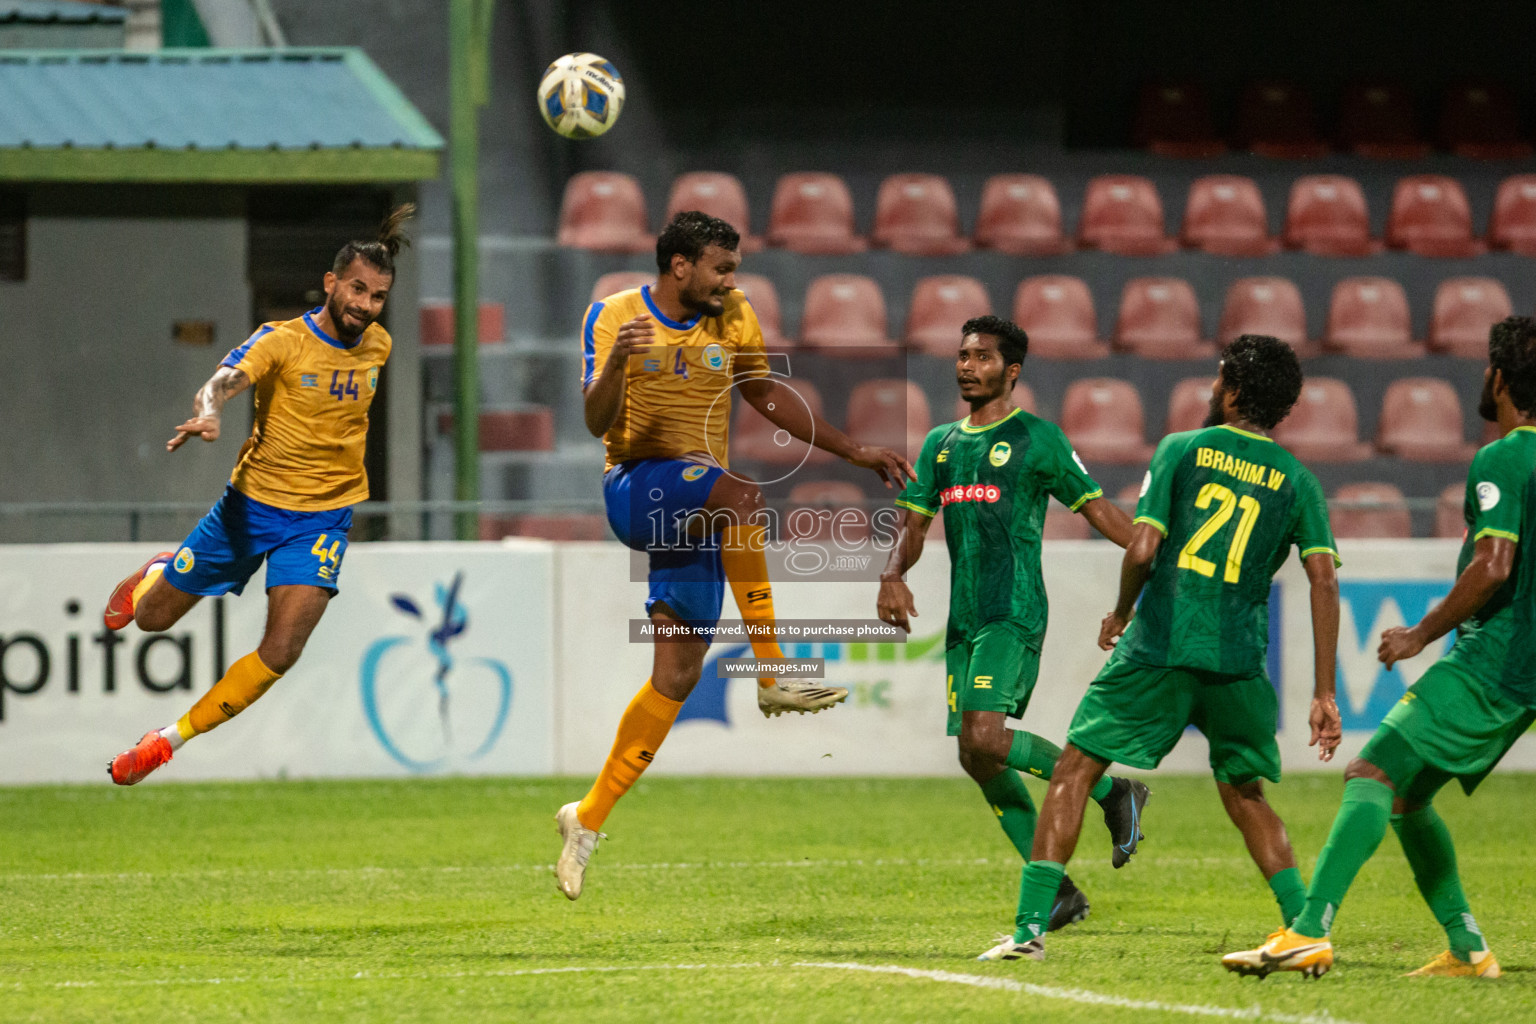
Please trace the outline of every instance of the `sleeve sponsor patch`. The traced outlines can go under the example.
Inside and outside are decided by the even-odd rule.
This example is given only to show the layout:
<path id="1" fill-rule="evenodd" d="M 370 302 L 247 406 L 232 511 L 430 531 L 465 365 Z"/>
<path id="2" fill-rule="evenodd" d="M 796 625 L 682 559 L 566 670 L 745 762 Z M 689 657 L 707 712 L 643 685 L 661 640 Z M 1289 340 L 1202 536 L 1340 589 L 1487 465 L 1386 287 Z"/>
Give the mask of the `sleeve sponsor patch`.
<path id="1" fill-rule="evenodd" d="M 1494 483 L 1489 481 L 1478 482 L 1475 490 L 1480 510 L 1485 512 L 1491 510 L 1499 503 L 1501 496 L 1500 488 Z"/>
<path id="2" fill-rule="evenodd" d="M 1144 497 L 1150 489 L 1152 482 L 1152 474 L 1150 468 L 1145 474 L 1142 482 L 1138 497 Z"/>

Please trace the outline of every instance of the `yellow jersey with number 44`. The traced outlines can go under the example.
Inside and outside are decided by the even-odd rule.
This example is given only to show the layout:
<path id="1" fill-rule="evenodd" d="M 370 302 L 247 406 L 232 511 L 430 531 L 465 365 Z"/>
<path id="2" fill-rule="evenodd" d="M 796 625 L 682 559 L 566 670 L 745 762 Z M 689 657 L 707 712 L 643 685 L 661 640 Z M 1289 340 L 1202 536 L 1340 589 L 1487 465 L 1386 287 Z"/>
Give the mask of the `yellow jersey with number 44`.
<path id="1" fill-rule="evenodd" d="M 734 289 L 724 300 L 724 312 L 718 317 L 695 316 L 679 323 L 660 313 L 646 286 L 617 293 L 590 305 L 582 327 L 583 355 L 582 386 L 584 391 L 600 377 L 621 325 L 639 315 L 649 314 L 655 337 L 654 347 L 631 356 L 628 364 L 625 400 L 614 423 L 604 436 L 607 470 L 625 461 L 646 458 L 681 458 L 692 454 L 707 456 L 723 467 L 728 465 L 727 447 L 733 383 L 742 378 L 768 375 L 763 335 L 756 314 L 742 292 Z"/>
<path id="2" fill-rule="evenodd" d="M 243 371 L 252 382 L 256 402 L 252 433 L 241 449 L 231 480 L 233 486 L 251 499 L 286 510 L 313 512 L 342 508 L 366 500 L 369 494 L 364 459 L 369 410 L 392 345 L 390 334 L 377 324 L 370 325 L 351 347 L 325 333 L 315 323 L 319 308 L 288 322 L 264 324 L 220 363 Z"/>

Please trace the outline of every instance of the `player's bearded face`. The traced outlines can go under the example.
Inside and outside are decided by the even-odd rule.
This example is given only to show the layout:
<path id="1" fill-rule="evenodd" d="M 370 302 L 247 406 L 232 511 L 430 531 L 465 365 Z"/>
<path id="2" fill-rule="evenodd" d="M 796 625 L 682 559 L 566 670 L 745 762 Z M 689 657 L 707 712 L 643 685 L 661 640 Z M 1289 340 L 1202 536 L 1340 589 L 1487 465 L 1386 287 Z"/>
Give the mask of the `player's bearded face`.
<path id="1" fill-rule="evenodd" d="M 1225 422 L 1224 402 L 1226 394 L 1226 385 L 1219 375 L 1213 387 L 1207 414 L 1202 426 L 1207 427 L 1222 426 Z"/>
<path id="2" fill-rule="evenodd" d="M 1498 417 L 1497 404 L 1494 393 L 1494 372 L 1490 366 L 1485 372 L 1485 379 L 1479 402 L 1478 410 L 1479 414 L 1485 421 L 1496 422 Z"/>
<path id="3" fill-rule="evenodd" d="M 382 272 L 359 257 L 340 275 L 326 274 L 326 311 L 341 340 L 349 342 L 361 335 L 380 315 L 392 283 L 392 275 Z"/>
<path id="4" fill-rule="evenodd" d="M 705 316 L 714 317 L 724 313 L 724 297 L 735 287 L 734 274 L 741 261 L 739 253 L 710 244 L 690 266 L 692 271 L 679 288 L 679 299 L 685 307 Z"/>

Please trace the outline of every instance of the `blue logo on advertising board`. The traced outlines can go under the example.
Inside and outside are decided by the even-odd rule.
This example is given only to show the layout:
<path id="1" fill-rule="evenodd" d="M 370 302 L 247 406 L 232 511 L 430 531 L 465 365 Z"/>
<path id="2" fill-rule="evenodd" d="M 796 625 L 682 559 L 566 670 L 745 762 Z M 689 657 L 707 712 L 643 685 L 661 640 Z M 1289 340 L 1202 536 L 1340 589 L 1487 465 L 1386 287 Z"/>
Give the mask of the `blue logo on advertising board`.
<path id="1" fill-rule="evenodd" d="M 1388 671 L 1376 657 L 1382 631 L 1391 627 L 1415 624 L 1448 594 L 1452 581 L 1398 580 L 1341 580 L 1339 584 L 1341 617 L 1338 658 L 1338 705 L 1344 730 L 1373 732 L 1386 714 L 1431 663 L 1444 655 L 1454 641 L 1454 633 L 1426 648 L 1421 655 Z"/>
<path id="2" fill-rule="evenodd" d="M 424 634 L 387 636 L 373 642 L 364 653 L 360 674 L 362 706 L 371 730 L 389 756 L 413 772 L 429 772 L 446 764 L 450 752 L 468 748 L 462 759 L 473 761 L 485 756 L 494 746 L 507 723 L 513 696 L 512 673 L 502 661 L 483 657 L 455 658 L 448 645 L 466 634 L 469 623 L 468 611 L 458 602 L 464 575 L 459 571 L 449 585 L 435 584 L 433 597 L 441 612 L 441 621 Z M 404 734 L 408 726 L 420 724 L 420 701 L 404 715 L 387 715 L 381 703 L 391 689 L 419 687 L 421 674 L 431 670 L 431 687 L 421 698 L 433 705 L 440 727 L 440 741 L 427 742 L 418 734 L 407 740 Z M 489 687 L 494 712 L 468 736 L 455 736 L 451 714 L 454 687 Z M 410 596 L 391 594 L 390 603 L 401 613 L 426 625 L 424 613 Z M 422 640 L 436 667 L 419 657 L 411 664 L 413 644 Z M 390 705 L 398 711 L 401 703 L 399 691 Z M 419 747 L 427 747 L 435 753 L 421 753 Z"/>

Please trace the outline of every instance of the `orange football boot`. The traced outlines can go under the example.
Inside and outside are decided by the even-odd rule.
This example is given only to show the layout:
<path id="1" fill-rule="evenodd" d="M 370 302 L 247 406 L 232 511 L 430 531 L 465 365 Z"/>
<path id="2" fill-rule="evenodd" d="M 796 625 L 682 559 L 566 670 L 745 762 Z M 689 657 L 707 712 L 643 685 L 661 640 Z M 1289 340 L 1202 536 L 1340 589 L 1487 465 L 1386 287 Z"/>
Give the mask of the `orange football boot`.
<path id="1" fill-rule="evenodd" d="M 119 785 L 133 785 L 141 781 L 156 769 L 172 759 L 173 752 L 169 742 L 157 730 L 146 733 L 135 746 L 119 754 L 109 763 L 108 770 L 113 782 Z"/>
<path id="2" fill-rule="evenodd" d="M 138 569 L 117 584 L 109 598 L 103 616 L 104 623 L 107 629 L 115 631 L 123 629 L 133 620 L 134 614 L 132 597 L 134 589 L 144 578 L 149 568 L 157 562 L 167 562 L 174 557 L 174 552 L 159 552 Z"/>

